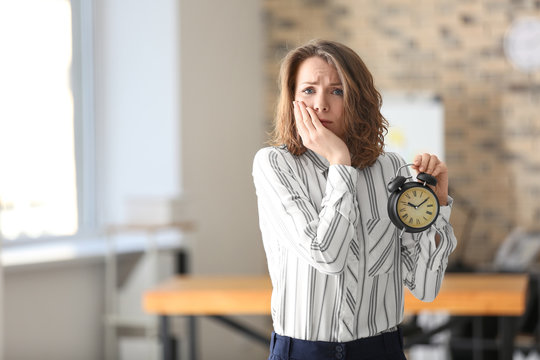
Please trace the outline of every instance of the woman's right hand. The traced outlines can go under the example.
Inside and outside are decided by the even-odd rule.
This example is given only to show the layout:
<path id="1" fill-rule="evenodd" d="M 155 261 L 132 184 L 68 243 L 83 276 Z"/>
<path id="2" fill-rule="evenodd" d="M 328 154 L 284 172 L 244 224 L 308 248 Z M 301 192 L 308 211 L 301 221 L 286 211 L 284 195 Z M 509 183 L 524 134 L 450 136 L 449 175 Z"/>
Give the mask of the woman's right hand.
<path id="1" fill-rule="evenodd" d="M 327 159 L 331 165 L 338 164 L 347 165 L 351 166 L 351 160 L 350 153 L 347 146 L 343 140 L 328 129 L 321 123 L 315 111 L 311 108 L 307 107 L 303 101 L 293 101 L 295 119 L 297 130 L 302 140 L 304 146 Z"/>

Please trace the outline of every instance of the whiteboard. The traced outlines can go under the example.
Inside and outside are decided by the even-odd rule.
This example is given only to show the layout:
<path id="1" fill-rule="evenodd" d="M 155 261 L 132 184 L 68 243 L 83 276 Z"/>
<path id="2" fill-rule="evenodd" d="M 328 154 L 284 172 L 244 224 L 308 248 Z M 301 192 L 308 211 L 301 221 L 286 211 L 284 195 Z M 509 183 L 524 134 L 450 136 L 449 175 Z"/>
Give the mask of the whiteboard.
<path id="1" fill-rule="evenodd" d="M 412 162 L 416 154 L 426 152 L 437 155 L 443 162 L 445 158 L 444 147 L 444 108 L 442 102 L 439 97 L 432 93 L 382 93 L 383 103 L 381 112 L 388 121 L 390 125 L 385 140 L 385 151 L 390 152 L 397 152 L 408 162 Z"/>

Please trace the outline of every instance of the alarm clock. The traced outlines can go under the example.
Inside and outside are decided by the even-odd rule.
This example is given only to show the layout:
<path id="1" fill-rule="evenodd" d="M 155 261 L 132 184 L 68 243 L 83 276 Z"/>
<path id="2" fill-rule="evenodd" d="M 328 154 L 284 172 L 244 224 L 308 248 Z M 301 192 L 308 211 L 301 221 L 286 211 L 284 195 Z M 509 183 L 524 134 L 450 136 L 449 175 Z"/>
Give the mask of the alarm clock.
<path id="1" fill-rule="evenodd" d="M 436 178 L 426 173 L 419 173 L 416 177 L 418 181 L 411 180 L 412 176 L 406 177 L 398 175 L 400 169 L 414 164 L 407 164 L 400 167 L 396 173 L 396 176 L 388 183 L 387 188 L 390 193 L 388 200 L 388 215 L 393 224 L 404 232 L 415 233 L 423 231 L 433 225 L 439 215 L 440 207 L 437 195 L 434 192 L 428 185 L 435 186 L 437 182 Z"/>
<path id="2" fill-rule="evenodd" d="M 519 19 L 514 22 L 505 34 L 503 46 L 505 54 L 509 61 L 519 70 L 529 73 L 540 69 L 540 19 L 531 17 L 525 17 Z"/>

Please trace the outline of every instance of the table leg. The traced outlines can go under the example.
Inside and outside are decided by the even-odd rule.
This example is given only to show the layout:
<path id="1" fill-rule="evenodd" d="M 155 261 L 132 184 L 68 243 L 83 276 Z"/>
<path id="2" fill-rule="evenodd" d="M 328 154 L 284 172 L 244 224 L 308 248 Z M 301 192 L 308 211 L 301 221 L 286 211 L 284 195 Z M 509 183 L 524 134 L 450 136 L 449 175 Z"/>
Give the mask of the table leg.
<path id="1" fill-rule="evenodd" d="M 478 316 L 472 318 L 472 325 L 473 331 L 472 342 L 473 360 L 483 360 L 484 347 L 481 345 L 484 340 L 483 333 L 483 318 Z"/>
<path id="2" fill-rule="evenodd" d="M 170 336 L 170 326 L 169 322 L 170 320 L 168 316 L 162 315 L 160 318 L 160 337 L 162 348 L 162 360 L 176 360 L 177 356 L 176 351 L 176 340 Z"/>
<path id="3" fill-rule="evenodd" d="M 190 350 L 190 360 L 197 360 L 197 346 L 196 321 L 196 317 L 194 316 L 188 316 L 188 324 L 189 328 L 190 344 L 189 348 Z"/>
<path id="4" fill-rule="evenodd" d="M 268 334 L 262 334 L 258 332 L 253 329 L 246 326 L 228 317 L 223 316 L 219 315 L 210 315 L 209 317 L 222 323 L 240 332 L 245 335 L 250 337 L 260 343 L 268 347 L 270 344 L 270 340 Z"/>
<path id="5" fill-rule="evenodd" d="M 499 319 L 500 338 L 499 355 L 499 360 L 512 360 L 513 356 L 515 329 L 516 317 L 502 316 Z"/>

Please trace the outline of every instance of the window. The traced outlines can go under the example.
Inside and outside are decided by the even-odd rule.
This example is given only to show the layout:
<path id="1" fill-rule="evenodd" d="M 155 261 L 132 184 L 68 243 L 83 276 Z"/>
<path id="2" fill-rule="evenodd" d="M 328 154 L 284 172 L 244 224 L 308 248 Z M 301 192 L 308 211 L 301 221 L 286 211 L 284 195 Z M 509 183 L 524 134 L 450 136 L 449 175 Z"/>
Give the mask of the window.
<path id="1" fill-rule="evenodd" d="M 88 225 L 91 206 L 85 203 L 91 189 L 86 183 L 91 177 L 91 159 L 88 153 L 88 142 L 92 137 L 92 131 L 83 132 L 92 118 L 80 111 L 92 103 L 81 85 L 87 75 L 84 70 L 89 65 L 81 63 L 87 34 L 81 26 L 81 10 L 78 2 L 65 0 L 11 0 L 0 3 L 0 131 L 0 228 L 2 236 L 7 239 L 30 238 L 73 235 Z"/>

